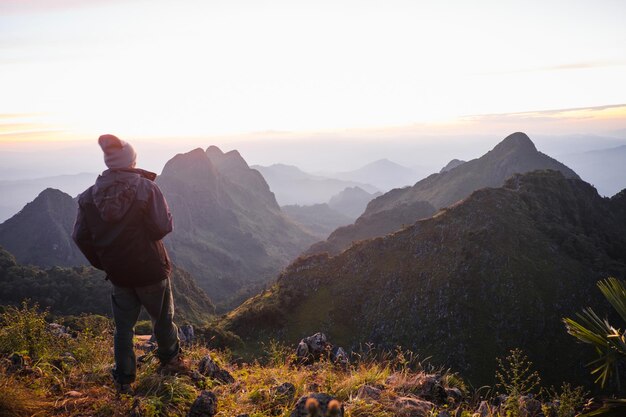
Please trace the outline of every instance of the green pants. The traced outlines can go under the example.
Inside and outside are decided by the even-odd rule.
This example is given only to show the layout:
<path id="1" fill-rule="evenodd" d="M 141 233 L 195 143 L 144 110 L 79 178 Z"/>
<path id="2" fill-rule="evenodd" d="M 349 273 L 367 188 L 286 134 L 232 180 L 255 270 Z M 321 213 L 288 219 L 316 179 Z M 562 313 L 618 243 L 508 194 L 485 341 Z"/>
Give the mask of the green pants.
<path id="1" fill-rule="evenodd" d="M 166 279 L 151 285 L 133 288 L 113 286 L 112 297 L 112 308 L 115 325 L 114 344 L 115 367 L 113 371 L 113 376 L 118 383 L 129 384 L 135 380 L 136 372 L 136 359 L 133 346 L 134 327 L 139 316 L 142 305 L 151 317 L 154 335 L 158 344 L 157 355 L 162 364 L 166 364 L 180 352 L 177 326 L 173 323 L 174 309 L 170 280 Z"/>

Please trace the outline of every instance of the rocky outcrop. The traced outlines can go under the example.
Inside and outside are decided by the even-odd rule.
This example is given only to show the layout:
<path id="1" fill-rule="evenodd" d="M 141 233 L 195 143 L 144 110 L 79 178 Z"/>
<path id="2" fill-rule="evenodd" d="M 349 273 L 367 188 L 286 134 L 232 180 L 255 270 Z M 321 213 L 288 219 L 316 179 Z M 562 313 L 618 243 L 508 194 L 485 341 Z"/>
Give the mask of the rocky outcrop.
<path id="1" fill-rule="evenodd" d="M 213 417 L 217 414 L 218 410 L 218 401 L 216 396 L 213 392 L 209 391 L 202 391 L 193 403 L 188 412 L 186 417 Z"/>

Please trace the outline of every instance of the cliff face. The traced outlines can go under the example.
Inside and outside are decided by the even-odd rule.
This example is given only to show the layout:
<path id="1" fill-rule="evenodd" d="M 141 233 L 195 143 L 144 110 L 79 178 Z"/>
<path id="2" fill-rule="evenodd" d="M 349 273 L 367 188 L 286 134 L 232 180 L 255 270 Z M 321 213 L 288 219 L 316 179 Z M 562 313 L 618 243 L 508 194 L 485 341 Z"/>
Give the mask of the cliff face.
<path id="1" fill-rule="evenodd" d="M 371 201 L 364 212 L 353 225 L 334 231 L 326 241 L 317 243 L 308 250 L 308 254 L 327 252 L 335 254 L 347 248 L 355 241 L 379 236 L 396 231 L 422 218 L 429 217 L 438 209 L 449 206 L 465 198 L 478 189 L 489 187 L 500 187 L 514 174 L 546 169 L 560 171 L 566 178 L 578 178 L 577 174 L 561 163 L 538 151 L 532 141 L 523 133 L 519 132 L 510 135 L 482 157 L 450 167 L 450 164 L 439 173 L 431 175 L 412 186 L 392 190 Z"/>
<path id="2" fill-rule="evenodd" d="M 174 230 L 165 240 L 174 262 L 188 270 L 196 277 L 201 287 L 208 291 L 212 298 L 222 302 L 246 286 L 263 284 L 268 281 L 313 241 L 313 237 L 285 217 L 263 178 L 256 170 L 252 170 L 235 150 L 225 154 L 214 146 L 205 151 L 198 149 L 185 154 L 179 154 L 167 163 L 157 181 L 170 206 L 174 220 Z"/>
<path id="3" fill-rule="evenodd" d="M 626 200 L 623 193 L 611 199 L 601 198 L 589 184 L 554 171 L 541 171 L 512 177 L 502 188 L 478 190 L 464 201 L 398 232 L 357 244 L 337 256 L 317 255 L 293 262 L 270 291 L 249 300 L 227 317 L 225 326 L 254 342 L 272 334 L 291 342 L 315 331 L 322 331 L 347 348 L 368 340 L 391 348 L 397 344 L 415 349 L 469 375 L 472 381 L 480 383 L 493 378 L 494 359 L 514 347 L 522 347 L 545 372 L 574 379 L 588 374 L 583 365 L 590 354 L 575 344 L 564 330 L 561 319 L 588 305 L 602 305 L 595 283 L 606 276 L 626 277 Z"/>

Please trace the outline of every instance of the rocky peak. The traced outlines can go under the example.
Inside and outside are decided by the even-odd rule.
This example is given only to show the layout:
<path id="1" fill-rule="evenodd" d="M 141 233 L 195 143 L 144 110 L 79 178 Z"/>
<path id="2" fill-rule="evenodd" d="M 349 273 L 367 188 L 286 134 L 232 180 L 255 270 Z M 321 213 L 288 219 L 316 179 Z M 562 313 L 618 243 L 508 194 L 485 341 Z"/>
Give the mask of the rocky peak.
<path id="1" fill-rule="evenodd" d="M 518 153 L 534 153 L 538 152 L 533 142 L 525 133 L 521 132 L 515 132 L 504 139 L 497 145 L 493 148 L 492 152 L 496 154 L 501 155 L 508 154 L 513 152 Z"/>
<path id="2" fill-rule="evenodd" d="M 217 171 L 205 152 L 201 148 L 197 148 L 189 152 L 178 154 L 168 161 L 165 165 L 162 172 L 161 177 L 168 177 L 186 180 L 192 180 L 196 178 L 215 178 L 217 175 Z"/>
<path id="3" fill-rule="evenodd" d="M 224 154 L 217 146 L 213 145 L 207 148 L 206 153 L 208 157 L 218 170 L 223 171 L 248 170 L 249 166 L 237 150 L 232 150 Z"/>

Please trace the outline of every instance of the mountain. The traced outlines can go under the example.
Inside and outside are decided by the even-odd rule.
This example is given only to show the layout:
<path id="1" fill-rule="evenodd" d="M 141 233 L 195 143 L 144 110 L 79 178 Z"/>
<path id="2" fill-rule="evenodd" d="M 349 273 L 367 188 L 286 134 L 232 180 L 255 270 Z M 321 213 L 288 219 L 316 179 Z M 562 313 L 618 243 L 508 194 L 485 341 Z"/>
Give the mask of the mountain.
<path id="1" fill-rule="evenodd" d="M 84 265 L 89 264 L 72 240 L 71 235 L 77 212 L 77 204 L 71 196 L 59 190 L 48 188 L 43 191 L 31 202 L 26 205 L 23 209 L 0 225 L 0 244 L 12 253 L 20 263 L 38 265 L 43 267 Z"/>
<path id="2" fill-rule="evenodd" d="M 539 169 L 551 169 L 561 171 L 567 178 L 578 178 L 577 174 L 566 166 L 550 157 L 538 151 L 531 140 L 523 133 L 518 132 L 507 137 L 486 154 L 481 157 L 461 164 L 452 169 L 431 175 L 412 186 L 392 190 L 371 201 L 364 212 L 353 225 L 339 229 L 331 234 L 326 242 L 318 242 L 306 252 L 310 254 L 327 251 L 332 254 L 347 248 L 354 241 L 379 236 L 395 231 L 420 219 L 431 216 L 436 210 L 450 205 L 470 195 L 473 191 L 486 187 L 501 187 L 510 176 L 516 173 L 524 173 Z"/>
<path id="3" fill-rule="evenodd" d="M 388 193 L 372 201 L 368 206 L 364 215 L 382 211 L 408 202 L 427 201 L 437 208 L 446 207 L 466 197 L 475 190 L 486 187 L 501 187 L 508 178 L 517 173 L 524 173 L 540 169 L 551 169 L 561 171 L 567 178 L 579 178 L 577 174 L 565 165 L 550 157 L 538 151 L 534 144 L 527 135 L 521 132 L 517 132 L 508 136 L 490 151 L 481 157 L 467 162 L 454 169 L 438 174 L 433 174 L 412 186 L 399 191 Z"/>
<path id="4" fill-rule="evenodd" d="M 440 170 L 440 174 L 451 170 L 465 163 L 466 161 L 461 160 L 457 159 L 452 159 L 449 163 Z"/>
<path id="5" fill-rule="evenodd" d="M 43 268 L 19 264 L 12 254 L 0 247 L 0 305 L 19 305 L 23 300 L 28 299 L 44 308 L 49 308 L 53 314 L 62 315 L 98 314 L 111 316 L 110 300 L 111 286 L 106 280 L 104 272 L 85 266 L 66 268 L 59 267 Z M 171 279 L 176 310 L 176 319 L 179 324 L 188 323 L 198 324 L 206 323 L 215 310 L 214 306 L 204 291 L 198 287 L 194 280 L 187 272 L 175 267 Z"/>
<path id="6" fill-rule="evenodd" d="M 325 202 L 324 204 L 318 204 L 305 206 L 293 205 L 289 205 L 281 207 L 282 211 L 291 219 L 318 239 L 326 239 L 331 232 L 341 226 L 349 224 L 354 220 L 329 207 Z"/>
<path id="7" fill-rule="evenodd" d="M 269 185 L 271 189 L 275 194 L 278 202 L 281 206 L 288 205 L 310 205 L 328 202 L 329 199 L 346 188 L 357 186 L 371 193 L 378 191 L 376 187 L 368 184 L 309 174 L 294 166 L 279 164 L 275 164 L 267 167 L 255 165 L 251 167 L 260 172 Z"/>
<path id="8" fill-rule="evenodd" d="M 496 357 L 503 356 L 510 348 L 521 347 L 539 367 L 543 374 L 574 381 L 586 378 L 588 371 L 584 366 L 592 352 L 575 343 L 565 331 L 561 318 L 573 315 L 586 305 L 605 306 L 595 285 L 597 280 L 611 276 L 623 279 L 626 275 L 626 189 L 610 199 L 599 196 L 593 187 L 579 179 L 569 178 L 557 171 L 538 171 L 512 177 L 500 188 L 484 188 L 473 193 L 468 199 L 388 236 L 364 241 L 333 257 L 323 254 L 297 259 L 281 274 L 273 287 L 243 304 L 224 319 L 222 326 L 242 336 L 251 347 L 272 337 L 292 344 L 304 336 L 323 330 L 338 345 L 351 349 L 366 341 L 390 348 L 399 345 L 416 350 L 423 357 L 432 356 L 434 361 L 465 373 L 474 385 L 492 382 Z"/>
<path id="9" fill-rule="evenodd" d="M 328 203 L 329 207 L 349 217 L 353 220 L 360 216 L 363 212 L 367 205 L 372 199 L 383 194 L 379 192 L 375 193 L 369 193 L 361 188 L 359 187 L 349 187 L 330 198 Z"/>
<path id="10" fill-rule="evenodd" d="M 174 231 L 166 237 L 165 242 L 173 261 L 193 274 L 200 286 L 210 294 L 212 299 L 222 303 L 246 286 L 264 284 L 315 239 L 299 227 L 283 214 L 263 177 L 255 170 L 249 168 L 244 159 L 235 151 L 224 153 L 216 147 L 210 147 L 206 152 L 199 148 L 184 154 L 179 154 L 167 162 L 157 182 L 168 202 L 174 219 Z"/>
<path id="11" fill-rule="evenodd" d="M 61 190 L 68 194 L 74 196 L 80 193 L 95 181 L 97 174 L 89 173 L 82 173 L 73 175 L 64 175 L 31 179 L 0 180 L 0 193 L 3 197 L 0 207 L 0 223 L 14 215 L 26 204 L 31 201 L 43 190 L 47 188 L 53 188 Z"/>
<path id="12" fill-rule="evenodd" d="M 371 184 L 379 189 L 384 190 L 388 190 L 413 184 L 422 177 L 416 171 L 393 162 L 387 159 L 380 159 L 355 170 L 346 172 L 335 173 L 331 176 L 344 180 Z"/>
<path id="13" fill-rule="evenodd" d="M 574 154 L 563 155 L 561 159 L 574 169 L 581 177 L 596 187 L 601 195 L 609 196 L 614 194 L 626 186 L 626 145 L 616 147 Z"/>

